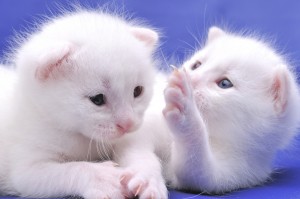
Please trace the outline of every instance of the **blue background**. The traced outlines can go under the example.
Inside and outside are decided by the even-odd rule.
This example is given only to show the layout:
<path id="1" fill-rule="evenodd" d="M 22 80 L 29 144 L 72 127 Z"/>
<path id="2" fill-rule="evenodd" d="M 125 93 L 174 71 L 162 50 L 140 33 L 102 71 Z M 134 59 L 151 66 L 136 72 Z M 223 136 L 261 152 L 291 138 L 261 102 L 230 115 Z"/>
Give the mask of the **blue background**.
<path id="1" fill-rule="evenodd" d="M 160 29 L 163 34 L 161 41 L 162 43 L 159 53 L 163 56 L 171 63 L 182 63 L 195 47 L 199 47 L 198 43 L 205 39 L 207 30 L 211 25 L 218 25 L 229 28 L 231 30 L 248 30 L 253 31 L 261 35 L 270 40 L 275 41 L 277 49 L 287 55 L 293 64 L 297 67 L 297 71 L 300 72 L 300 1 L 296 0 L 267 0 L 263 1 L 259 0 L 246 1 L 236 0 L 120 0 L 116 0 L 112 2 L 118 7 L 122 7 L 127 11 L 136 17 L 144 19 L 154 26 Z M 300 139 L 296 139 L 293 148 L 286 151 L 278 153 L 277 157 L 274 163 L 276 170 L 271 181 L 262 186 L 238 191 L 222 196 L 207 196 L 181 192 L 170 190 L 170 199 L 181 198 L 300 198 Z M 27 27 L 31 27 L 33 22 L 40 16 L 46 15 L 50 16 L 57 13 L 57 4 L 65 6 L 75 1 L 33 0 L 0 0 L 0 59 L 3 60 L 3 56 L 9 45 L 9 41 L 13 36 L 15 32 L 24 31 Z M 112 1 L 100 1 L 86 0 L 80 2 L 84 5 L 94 6 Z"/>

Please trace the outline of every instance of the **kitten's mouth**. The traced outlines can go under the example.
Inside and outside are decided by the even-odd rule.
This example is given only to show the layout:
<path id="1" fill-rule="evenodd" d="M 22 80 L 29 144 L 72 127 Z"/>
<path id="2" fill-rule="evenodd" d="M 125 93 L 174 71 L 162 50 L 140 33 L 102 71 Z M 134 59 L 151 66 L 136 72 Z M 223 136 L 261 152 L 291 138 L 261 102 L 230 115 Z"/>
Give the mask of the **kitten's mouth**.
<path id="1" fill-rule="evenodd" d="M 124 130 L 116 129 L 115 131 L 110 134 L 110 137 L 113 139 L 117 139 L 127 135 L 128 134 L 132 133 L 134 130 L 135 129 L 131 130 L 125 131 Z"/>
<path id="2" fill-rule="evenodd" d="M 139 125 L 131 124 L 133 125 L 131 125 L 126 128 L 118 126 L 116 126 L 116 130 L 117 134 L 120 134 L 122 136 L 126 134 L 131 133 L 138 129 Z"/>
<path id="3" fill-rule="evenodd" d="M 100 134 L 101 134 L 108 138 L 113 139 L 117 139 L 122 137 L 135 131 L 139 128 L 140 125 L 136 123 L 130 122 L 131 123 L 119 125 L 117 124 L 116 123 L 115 127 L 104 127 L 103 125 L 99 125 L 100 129 L 98 130 Z"/>

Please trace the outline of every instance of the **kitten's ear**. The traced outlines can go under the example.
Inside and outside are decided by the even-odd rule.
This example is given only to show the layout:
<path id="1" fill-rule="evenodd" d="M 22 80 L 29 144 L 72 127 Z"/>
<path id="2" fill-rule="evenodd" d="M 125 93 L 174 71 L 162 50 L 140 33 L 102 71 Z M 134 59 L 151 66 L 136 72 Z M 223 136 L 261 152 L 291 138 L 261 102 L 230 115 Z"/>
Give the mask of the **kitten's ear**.
<path id="1" fill-rule="evenodd" d="M 272 86 L 271 91 L 273 97 L 274 107 L 275 111 L 279 114 L 283 113 L 285 111 L 288 101 L 288 93 L 290 92 L 289 73 L 287 70 L 286 66 L 282 65 L 280 65 L 276 71 L 275 74 L 273 78 L 273 82 Z"/>
<path id="2" fill-rule="evenodd" d="M 153 50 L 158 41 L 159 36 L 158 33 L 152 30 L 147 28 L 135 27 L 131 29 L 131 32 L 135 38 L 144 43 L 147 47 L 151 48 L 151 50 Z"/>
<path id="3" fill-rule="evenodd" d="M 221 36 L 226 34 L 223 30 L 217 27 L 214 26 L 210 28 L 208 34 L 207 43 L 208 43 Z"/>
<path id="4" fill-rule="evenodd" d="M 35 72 L 35 77 L 39 80 L 44 81 L 50 78 L 54 78 L 67 72 L 68 72 L 67 68 L 68 60 L 69 57 L 74 50 L 75 46 L 73 44 L 66 42 L 61 42 L 57 43 L 54 43 L 46 49 L 43 49 L 44 54 L 42 54 L 39 58 L 38 62 L 38 66 Z"/>

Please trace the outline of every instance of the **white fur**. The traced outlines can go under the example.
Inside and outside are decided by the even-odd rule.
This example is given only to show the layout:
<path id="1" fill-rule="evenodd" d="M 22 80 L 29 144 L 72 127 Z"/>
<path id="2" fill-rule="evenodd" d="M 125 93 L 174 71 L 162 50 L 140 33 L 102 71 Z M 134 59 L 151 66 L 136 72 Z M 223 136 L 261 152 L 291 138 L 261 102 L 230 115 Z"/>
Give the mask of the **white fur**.
<path id="1" fill-rule="evenodd" d="M 28 36 L 17 50 L 13 61 L 17 68 L 15 72 L 0 68 L 0 146 L 0 187 L 1 193 L 30 197 L 54 197 L 70 195 L 78 195 L 88 198 L 122 198 L 126 192 L 121 189 L 120 181 L 121 169 L 117 167 L 111 162 L 101 162 L 108 160 L 116 160 L 119 155 L 115 152 L 126 146 L 119 141 L 129 133 L 138 128 L 142 122 L 144 113 L 152 95 L 152 85 L 155 71 L 153 53 L 157 42 L 158 36 L 156 32 L 137 24 L 126 21 L 115 15 L 91 11 L 80 11 L 66 14 L 51 20 L 43 25 L 39 30 Z M 92 103 L 89 97 L 94 96 L 101 93 L 105 95 L 106 104 L 98 106 Z M 133 93 L 136 86 L 144 86 L 142 94 L 134 99 Z"/>
<path id="2" fill-rule="evenodd" d="M 121 183 L 123 188 L 127 193 L 130 198 L 137 195 L 142 199 L 155 198 L 162 199 L 168 199 L 168 193 L 163 176 L 162 177 L 163 167 L 165 162 L 161 162 L 159 158 L 167 156 L 169 151 L 170 150 L 164 149 L 169 147 L 165 141 L 170 141 L 170 135 L 162 131 L 162 126 L 161 121 L 165 119 L 160 114 L 163 107 L 163 97 L 162 93 L 156 93 L 159 95 L 154 95 L 149 106 L 152 107 L 146 110 L 143 124 L 141 126 L 136 132 L 119 140 L 119 143 L 125 147 L 116 148 L 116 154 L 120 154 L 115 160 L 122 166 L 126 166 L 125 170 L 122 174 Z M 165 78 L 159 74 L 155 80 L 155 89 L 157 91 L 164 87 L 161 83 L 161 78 Z"/>
<path id="3" fill-rule="evenodd" d="M 277 151 L 287 146 L 295 135 L 300 118 L 299 104 L 300 96 L 294 75 L 288 63 L 277 53 L 265 43 L 254 38 L 227 33 L 217 27 L 212 27 L 209 32 L 208 40 L 203 48 L 197 52 L 187 61 L 182 66 L 186 69 L 175 70 L 168 80 L 168 85 L 166 86 L 167 79 L 159 76 L 156 84 L 154 96 L 149 108 L 146 113 L 143 126 L 138 130 L 152 140 L 154 145 L 148 149 L 158 154 L 164 165 L 164 173 L 173 188 L 185 189 L 210 193 L 221 193 L 262 184 L 269 178 L 272 171 L 272 161 Z M 227 77 L 233 84 L 233 88 L 223 89 L 218 86 L 218 82 Z M 197 61 L 202 63 L 200 67 L 194 70 L 190 70 Z M 163 119 L 162 108 L 165 119 Z"/>

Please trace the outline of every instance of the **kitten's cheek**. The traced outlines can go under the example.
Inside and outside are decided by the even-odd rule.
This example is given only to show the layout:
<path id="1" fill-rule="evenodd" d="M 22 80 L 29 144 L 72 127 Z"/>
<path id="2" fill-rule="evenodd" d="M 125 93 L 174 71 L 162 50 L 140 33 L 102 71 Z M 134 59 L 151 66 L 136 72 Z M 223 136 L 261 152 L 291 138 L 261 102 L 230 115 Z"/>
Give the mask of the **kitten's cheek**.
<path id="1" fill-rule="evenodd" d="M 191 84 L 193 89 L 194 89 L 200 86 L 201 84 L 199 78 L 191 78 Z"/>
<path id="2" fill-rule="evenodd" d="M 208 102 L 209 100 L 205 98 L 205 93 L 197 91 L 195 91 L 194 94 L 195 101 L 198 109 L 198 111 L 202 112 L 202 113 L 208 110 L 209 108 L 209 104 Z"/>

